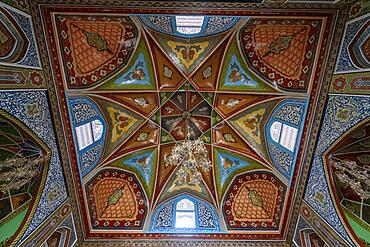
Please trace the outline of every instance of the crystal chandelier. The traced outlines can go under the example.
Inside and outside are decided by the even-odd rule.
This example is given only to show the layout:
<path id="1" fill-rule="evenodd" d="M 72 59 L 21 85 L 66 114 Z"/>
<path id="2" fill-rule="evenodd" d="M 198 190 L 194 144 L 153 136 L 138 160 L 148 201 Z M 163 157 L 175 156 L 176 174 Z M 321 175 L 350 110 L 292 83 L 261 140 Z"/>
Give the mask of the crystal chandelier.
<path id="1" fill-rule="evenodd" d="M 180 184 L 197 185 L 201 183 L 201 176 L 200 168 L 204 171 L 210 171 L 211 167 L 212 167 L 211 162 L 208 157 L 208 152 L 203 142 L 198 139 L 194 140 L 190 140 L 190 132 L 188 127 L 187 139 L 183 142 L 177 143 L 172 150 L 171 154 L 165 158 L 165 165 L 179 166 L 176 173 L 177 179 L 177 183 Z"/>
<path id="2" fill-rule="evenodd" d="M 42 156 L 34 158 L 26 157 L 17 157 L 5 160 L 0 162 L 0 192 L 4 192 L 10 190 L 18 190 L 23 186 L 32 182 L 32 179 L 38 175 L 40 171 L 40 166 L 46 159 Z"/>
<path id="3" fill-rule="evenodd" d="M 361 199 L 365 200 L 370 198 L 370 166 L 366 165 L 362 166 L 357 165 L 355 161 L 345 160 L 344 161 L 340 160 L 334 160 L 330 157 L 330 162 L 332 166 L 336 168 L 335 174 L 341 183 L 342 183 L 346 186 L 349 186 Z"/>

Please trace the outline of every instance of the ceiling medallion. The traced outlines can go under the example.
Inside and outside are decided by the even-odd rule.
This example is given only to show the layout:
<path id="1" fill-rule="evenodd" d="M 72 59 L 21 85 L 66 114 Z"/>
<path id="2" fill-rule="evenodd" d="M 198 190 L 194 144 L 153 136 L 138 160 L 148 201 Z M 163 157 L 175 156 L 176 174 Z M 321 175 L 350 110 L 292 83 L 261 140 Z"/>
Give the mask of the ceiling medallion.
<path id="1" fill-rule="evenodd" d="M 208 152 L 204 144 L 200 139 L 190 140 L 190 131 L 188 126 L 188 131 L 186 140 L 182 142 L 176 143 L 172 150 L 171 154 L 165 158 L 165 162 L 166 166 L 170 165 L 179 167 L 176 173 L 177 181 L 177 185 L 199 185 L 201 182 L 201 178 L 202 176 L 200 170 L 206 172 L 210 171 L 212 165 L 208 155 Z"/>

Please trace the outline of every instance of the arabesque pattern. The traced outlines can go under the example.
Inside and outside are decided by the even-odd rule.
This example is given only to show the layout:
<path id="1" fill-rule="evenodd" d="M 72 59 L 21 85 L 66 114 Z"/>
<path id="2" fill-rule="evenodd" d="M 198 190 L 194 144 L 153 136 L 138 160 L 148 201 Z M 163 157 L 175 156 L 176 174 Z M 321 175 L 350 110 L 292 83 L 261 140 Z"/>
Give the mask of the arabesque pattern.
<path id="1" fill-rule="evenodd" d="M 309 78 L 321 75 L 322 71 L 316 69 L 316 62 L 325 55 L 325 43 L 318 42 L 327 37 L 331 23 L 330 15 L 316 15 L 308 17 L 302 12 L 297 12 L 295 18 L 283 13 L 278 17 L 267 18 L 257 13 L 243 12 L 240 18 L 205 16 L 204 20 L 212 20 L 213 25 L 205 26 L 205 30 L 216 33 L 197 36 L 181 36 L 164 34 L 174 28 L 167 25 L 175 18 L 135 16 L 125 13 L 99 13 L 99 9 L 89 9 L 85 15 L 81 15 L 58 8 L 51 10 L 45 8 L 45 18 L 56 18 L 56 23 L 48 22 L 47 29 L 54 34 L 50 43 L 56 55 L 64 59 L 62 64 L 54 63 L 55 74 L 64 74 L 58 84 L 60 99 L 71 98 L 88 99 L 98 107 L 93 114 L 106 128 L 106 135 L 97 135 L 99 128 L 88 119 L 72 127 L 71 102 L 66 103 L 62 119 L 68 134 L 68 143 L 73 153 L 85 152 L 78 143 L 88 150 L 96 144 L 94 133 L 101 138 L 102 154 L 84 175 L 77 179 L 77 185 L 83 193 L 77 195 L 84 218 L 82 223 L 86 226 L 86 239 L 131 239 L 139 236 L 143 239 L 179 238 L 180 226 L 176 227 L 173 200 L 181 196 L 187 196 L 206 203 L 207 207 L 196 204 L 197 212 L 202 218 L 198 227 L 189 227 L 198 239 L 214 238 L 219 239 L 261 239 L 280 240 L 284 238 L 292 201 L 292 193 L 296 189 L 298 177 L 292 175 L 303 166 L 301 162 L 316 100 L 315 95 L 320 85 Z M 211 171 L 201 173 L 200 183 L 195 185 L 178 179 L 178 167 L 168 165 L 163 161 L 170 153 L 175 143 L 183 141 L 189 133 L 191 139 L 199 138 L 205 143 L 212 166 Z M 272 113 L 284 101 L 285 107 L 276 118 L 282 122 L 281 128 L 272 133 L 267 126 L 272 117 Z M 289 172 L 283 172 L 275 161 L 286 159 L 287 150 L 295 150 L 289 152 Z M 268 141 L 272 137 L 279 146 L 284 152 L 269 152 Z M 225 216 L 209 223 L 213 212 L 208 209 L 213 208 Z M 171 225 L 169 232 L 151 230 Z M 287 119 L 280 115 L 293 109 L 294 113 Z M 86 115 L 86 109 L 81 108 L 79 118 Z M 155 219 L 151 215 L 155 209 L 160 209 Z M 300 108 L 293 101 L 308 105 Z M 211 229 L 206 235 L 201 227 Z M 214 25 L 231 26 L 224 29 Z M 79 168 L 73 167 L 79 175 Z M 155 30 L 147 21 L 155 25 Z M 238 234 L 228 234 L 234 230 Z"/>

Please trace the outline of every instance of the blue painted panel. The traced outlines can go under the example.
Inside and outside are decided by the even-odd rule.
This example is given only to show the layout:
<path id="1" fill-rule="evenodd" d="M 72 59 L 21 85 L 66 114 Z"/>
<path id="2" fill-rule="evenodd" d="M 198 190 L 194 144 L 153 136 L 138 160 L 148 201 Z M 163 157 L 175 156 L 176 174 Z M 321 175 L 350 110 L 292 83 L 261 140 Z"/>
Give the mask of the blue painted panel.
<path id="1" fill-rule="evenodd" d="M 182 195 L 180 196 L 165 202 L 156 208 L 154 212 L 152 220 L 150 229 L 154 232 L 158 232 L 177 233 L 181 232 L 192 233 L 219 232 L 220 229 L 218 217 L 213 206 L 206 202 L 193 197 L 188 195 Z M 195 223 L 195 228 L 176 228 L 176 207 L 177 203 L 183 199 L 187 199 L 194 203 Z"/>
<path id="2" fill-rule="evenodd" d="M 333 229 L 349 243 L 349 246 L 355 246 L 342 223 L 335 208 L 328 185 L 328 182 L 326 178 L 322 158 L 322 154 L 342 135 L 353 126 L 363 120 L 370 116 L 370 97 L 336 96 L 329 96 L 325 114 L 321 128 L 319 137 L 311 166 L 311 169 L 307 185 L 304 199 Z"/>
<path id="3" fill-rule="evenodd" d="M 128 71 L 114 81 L 115 84 L 122 85 L 151 85 L 149 74 L 149 73 L 143 53 L 140 53 L 134 64 L 134 66 Z"/>
<path id="4" fill-rule="evenodd" d="M 78 161 L 78 164 L 82 178 L 86 175 L 96 166 L 100 159 L 103 151 L 106 133 L 106 124 L 102 114 L 97 105 L 90 99 L 86 97 L 70 97 L 68 100 L 70 116 L 72 126 L 72 130 L 75 144 L 76 153 Z M 102 135 L 100 139 L 95 141 L 91 144 L 79 151 L 76 134 L 76 128 L 85 124 L 88 124 L 96 120 L 100 122 L 103 126 Z"/>
<path id="5" fill-rule="evenodd" d="M 177 31 L 176 24 L 176 16 L 157 15 L 159 16 L 145 15 L 141 15 L 140 17 L 143 22 L 150 28 L 154 30 L 165 34 L 172 35 L 179 37 L 183 37 L 187 38 L 192 37 L 200 37 L 217 34 L 223 32 L 232 28 L 236 24 L 240 17 L 209 16 L 205 16 L 200 32 L 195 34 L 184 34 Z"/>
<path id="6" fill-rule="evenodd" d="M 267 144 L 270 157 L 273 163 L 281 173 L 285 175 L 290 180 L 293 173 L 298 151 L 305 120 L 307 108 L 307 100 L 289 100 L 285 100 L 278 105 L 272 113 L 268 122 L 265 129 L 266 133 Z M 279 122 L 283 125 L 287 125 L 294 128 L 298 129 L 297 139 L 296 140 L 294 150 L 292 151 L 279 143 L 274 141 L 271 136 L 270 128 L 274 122 Z"/>

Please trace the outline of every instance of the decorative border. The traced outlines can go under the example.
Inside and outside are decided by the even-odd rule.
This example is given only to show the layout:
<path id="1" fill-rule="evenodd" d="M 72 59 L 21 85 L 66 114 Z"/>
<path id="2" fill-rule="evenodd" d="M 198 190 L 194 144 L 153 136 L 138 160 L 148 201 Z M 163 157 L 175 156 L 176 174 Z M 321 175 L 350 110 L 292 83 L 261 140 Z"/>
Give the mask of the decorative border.
<path id="1" fill-rule="evenodd" d="M 326 105 L 331 78 L 335 67 L 335 63 L 339 48 L 343 31 L 345 24 L 347 12 L 347 6 L 344 6 L 336 11 L 336 23 L 333 28 L 337 31 L 332 34 L 330 51 L 323 60 L 327 62 L 320 68 L 325 71 L 321 78 L 315 78 L 315 82 L 322 81 L 322 87 L 318 94 L 318 100 L 315 114 L 311 121 L 312 121 L 311 131 L 308 135 L 309 141 L 306 146 L 305 153 L 306 154 L 302 161 L 306 164 L 294 173 L 293 176 L 299 176 L 300 178 L 298 182 L 299 184 L 295 192 L 295 197 L 293 200 L 293 206 L 290 220 L 291 224 L 288 229 L 286 240 L 287 242 L 291 242 L 294 236 L 295 224 L 297 222 L 299 214 L 299 209 L 303 201 L 305 188 L 307 184 L 309 172 L 312 164 L 313 156 L 316 146 L 317 140 L 323 117 L 323 113 Z"/>

